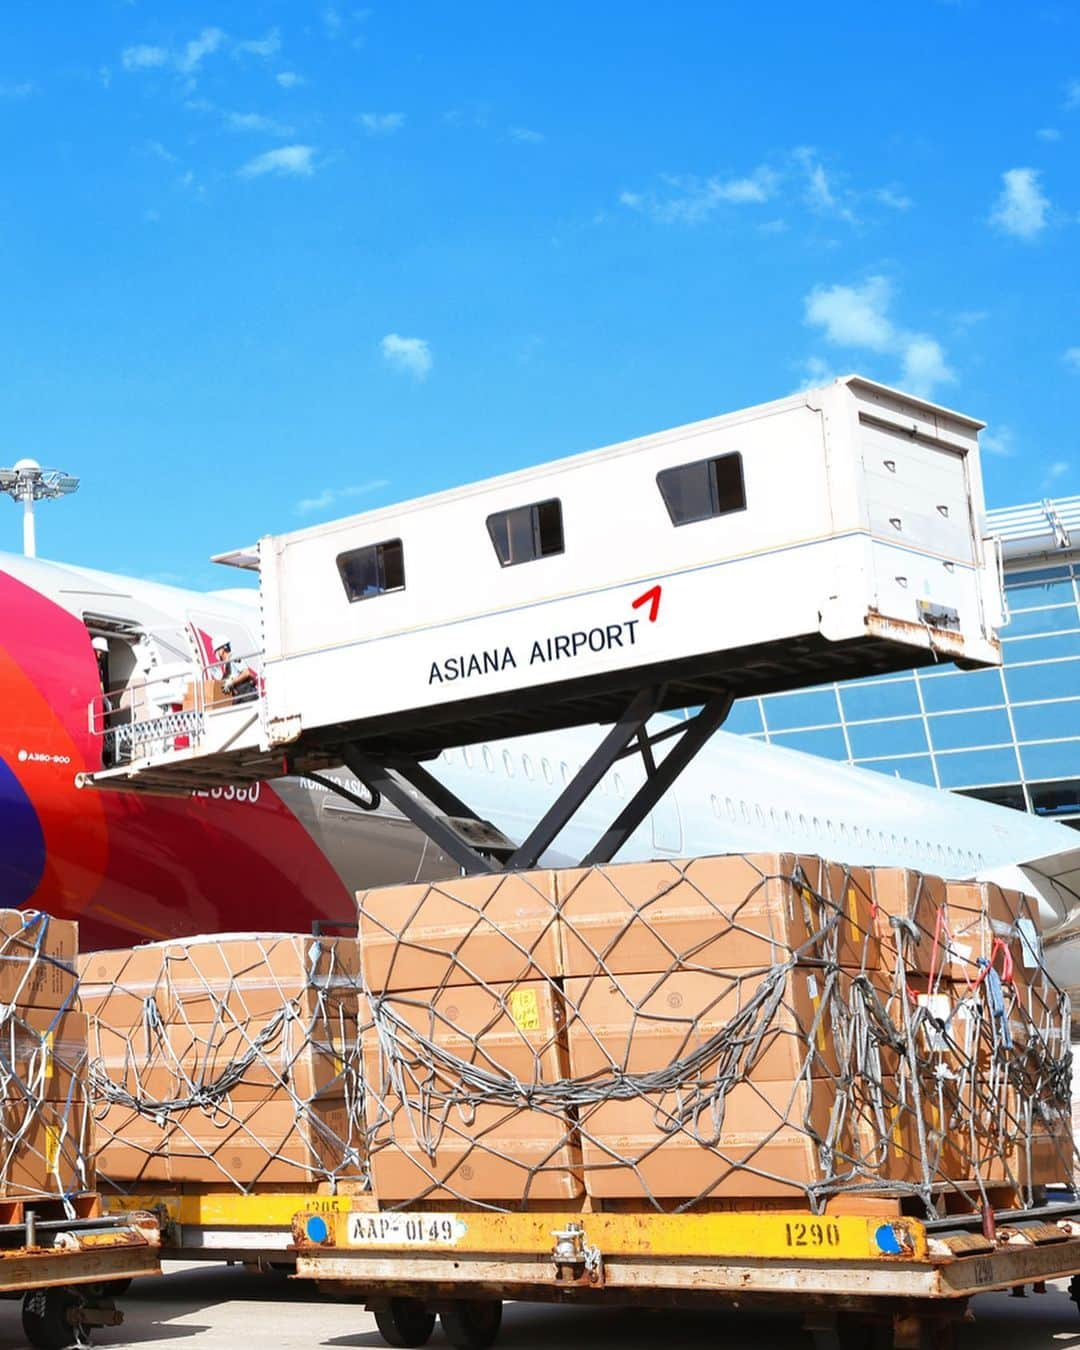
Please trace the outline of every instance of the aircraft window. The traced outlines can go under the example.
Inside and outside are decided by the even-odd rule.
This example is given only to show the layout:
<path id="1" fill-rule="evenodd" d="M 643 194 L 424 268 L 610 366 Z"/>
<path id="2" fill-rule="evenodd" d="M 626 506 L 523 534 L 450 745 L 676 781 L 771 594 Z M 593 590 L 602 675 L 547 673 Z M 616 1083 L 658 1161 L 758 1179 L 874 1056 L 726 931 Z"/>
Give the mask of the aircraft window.
<path id="1" fill-rule="evenodd" d="M 395 539 L 360 548 L 338 555 L 336 563 L 350 603 L 405 589 L 402 540 Z"/>
<path id="2" fill-rule="evenodd" d="M 464 762 L 466 766 L 471 768 L 473 764 L 473 752 L 471 747 L 465 746 L 462 751 Z"/>
<path id="3" fill-rule="evenodd" d="M 896 835 L 892 833 L 891 838 L 891 846 L 894 853 L 898 851 L 898 839 Z"/>
<path id="4" fill-rule="evenodd" d="M 853 825 L 853 836 L 855 844 L 861 846 L 862 844 L 862 829 L 857 825 Z"/>
<path id="5" fill-rule="evenodd" d="M 841 822 L 839 828 L 841 842 L 846 843 L 848 838 L 848 831 L 846 823 Z"/>
<path id="6" fill-rule="evenodd" d="M 715 794 L 710 794 L 710 805 L 713 813 L 718 819 L 721 815 L 721 809 L 719 800 Z"/>
<path id="7" fill-rule="evenodd" d="M 531 759 L 527 754 L 523 754 L 522 759 L 523 769 L 526 777 L 531 780 L 535 778 L 535 770 Z"/>
<path id="8" fill-rule="evenodd" d="M 818 817 L 813 817 L 813 827 L 816 834 L 820 834 L 821 830 L 821 823 Z"/>
<path id="9" fill-rule="evenodd" d="M 771 826 L 775 830 L 779 830 L 779 816 L 775 807 L 771 807 L 769 813 Z"/>
<path id="10" fill-rule="evenodd" d="M 726 812 L 731 822 L 736 822 L 736 811 L 734 803 L 730 797 L 725 799 Z"/>
<path id="11" fill-rule="evenodd" d="M 615 794 L 621 798 L 624 794 L 623 783 L 620 775 L 615 773 L 613 782 Z"/>
<path id="12" fill-rule="evenodd" d="M 541 766 L 544 778 L 549 784 L 554 782 L 554 773 L 550 762 L 545 756 L 541 761 Z"/>
<path id="13" fill-rule="evenodd" d="M 786 829 L 790 832 L 793 828 L 793 818 L 790 810 L 785 810 L 784 815 L 784 821 Z"/>
<path id="14" fill-rule="evenodd" d="M 512 754 L 509 750 L 504 750 L 502 755 L 505 774 L 509 778 L 514 777 L 514 762 Z"/>
<path id="15" fill-rule="evenodd" d="M 798 817 L 800 830 L 805 834 L 808 828 L 806 816 L 800 813 L 799 818 Z"/>
<path id="16" fill-rule="evenodd" d="M 493 754 L 489 746 L 484 745 L 482 752 L 484 764 L 488 772 L 493 772 L 495 766 Z"/>
<path id="17" fill-rule="evenodd" d="M 751 817 L 748 805 L 745 801 L 740 801 L 741 813 L 744 821 L 747 825 L 751 823 Z"/>
<path id="18" fill-rule="evenodd" d="M 765 817 L 764 812 L 761 806 L 755 803 L 755 814 L 757 822 L 760 828 L 765 828 Z"/>
<path id="19" fill-rule="evenodd" d="M 731 453 L 666 469 L 657 474 L 657 483 L 673 526 L 679 526 L 746 509 L 746 500 L 741 457 L 740 453 Z"/>
<path id="20" fill-rule="evenodd" d="M 831 819 L 826 819 L 825 826 L 827 834 L 830 840 L 835 840 L 836 837 L 834 823 Z"/>
<path id="21" fill-rule="evenodd" d="M 564 784 L 568 784 L 569 780 L 569 767 L 565 761 L 560 763 L 560 774 Z"/>
<path id="22" fill-rule="evenodd" d="M 561 503 L 558 498 L 544 501 L 493 514 L 487 517 L 487 528 L 501 566 L 506 567 L 565 552 Z"/>

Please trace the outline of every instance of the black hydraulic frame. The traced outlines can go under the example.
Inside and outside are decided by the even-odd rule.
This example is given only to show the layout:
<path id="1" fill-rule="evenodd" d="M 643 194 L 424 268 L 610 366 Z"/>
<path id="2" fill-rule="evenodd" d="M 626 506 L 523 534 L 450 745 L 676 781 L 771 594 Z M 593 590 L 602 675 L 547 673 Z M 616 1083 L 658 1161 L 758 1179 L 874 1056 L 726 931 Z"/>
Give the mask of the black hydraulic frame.
<path id="1" fill-rule="evenodd" d="M 734 696 L 727 692 L 712 695 L 693 716 L 650 737 L 646 725 L 664 699 L 663 685 L 640 690 L 522 843 L 501 859 L 481 842 L 492 827 L 415 759 L 402 756 L 379 758 L 350 743 L 342 753 L 345 766 L 363 783 L 376 803 L 382 795 L 470 875 L 533 869 L 617 760 L 640 753 L 646 778 L 579 864 L 589 866 L 609 862 L 727 717 Z M 373 809 L 355 794 L 321 775 L 308 775 L 366 809 Z M 676 742 L 658 763 L 653 752 L 656 746 L 671 739 Z M 461 827 L 476 822 L 478 843 L 469 840 Z"/>

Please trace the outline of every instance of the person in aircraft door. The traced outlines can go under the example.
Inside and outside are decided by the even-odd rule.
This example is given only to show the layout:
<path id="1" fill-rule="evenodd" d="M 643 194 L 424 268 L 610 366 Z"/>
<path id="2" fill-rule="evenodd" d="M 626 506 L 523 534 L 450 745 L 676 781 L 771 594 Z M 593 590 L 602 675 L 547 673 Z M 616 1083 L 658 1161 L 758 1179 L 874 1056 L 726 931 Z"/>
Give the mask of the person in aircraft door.
<path id="1" fill-rule="evenodd" d="M 225 640 L 219 643 L 215 649 L 215 656 L 219 664 L 223 690 L 231 696 L 234 702 L 250 701 L 256 697 L 258 686 L 257 676 L 246 661 L 232 658 L 230 641 Z"/>

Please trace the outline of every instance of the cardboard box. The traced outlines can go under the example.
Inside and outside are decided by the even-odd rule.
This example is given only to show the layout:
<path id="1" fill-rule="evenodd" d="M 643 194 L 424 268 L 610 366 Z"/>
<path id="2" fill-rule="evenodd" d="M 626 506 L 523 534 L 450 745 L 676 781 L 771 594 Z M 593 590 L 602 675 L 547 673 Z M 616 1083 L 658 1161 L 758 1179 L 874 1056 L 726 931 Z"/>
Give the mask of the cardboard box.
<path id="1" fill-rule="evenodd" d="M 562 974 L 556 920 L 555 873 L 543 870 L 456 878 L 432 884 L 400 885 L 365 891 L 358 894 L 360 944 L 366 987 L 373 992 L 404 991 L 476 983 L 497 984 Z"/>
<path id="2" fill-rule="evenodd" d="M 81 1013 L 39 1008 L 17 1008 L 8 1016 L 0 1018 L 0 1096 L 9 1099 L 40 1100 L 65 1102 L 77 1096 L 81 1100 L 85 1098 L 88 1061 L 87 1018 Z"/>
<path id="3" fill-rule="evenodd" d="M 374 1036 L 365 1052 L 366 1102 L 374 1193 L 381 1204 L 449 1199 L 509 1202 L 573 1199 L 581 1193 L 579 1154 L 571 1142 L 571 1127 L 559 1105 L 531 1109 L 523 1103 L 529 1088 L 558 1082 L 568 1075 L 560 1007 L 551 984 L 542 980 L 494 987 L 452 986 L 385 998 L 381 1017 L 416 1030 L 396 1033 L 397 1054 L 392 1066 L 383 1061 Z M 502 1090 L 495 1101 L 464 1079 L 455 1062 L 462 1061 Z"/>
<path id="4" fill-rule="evenodd" d="M 0 1193 L 4 1198 L 25 1198 L 36 1195 L 53 1196 L 94 1189 L 95 1175 L 90 1155 L 91 1119 L 89 1106 L 81 1099 L 68 1104 L 42 1103 L 27 1124 L 26 1100 L 0 1101 Z"/>
<path id="5" fill-rule="evenodd" d="M 76 961 L 78 950 L 78 926 L 75 922 L 58 919 L 34 910 L 0 909 L 0 1004 L 17 1004 L 21 1006 L 60 1009 L 73 1005 L 76 980 Z"/>
<path id="6" fill-rule="evenodd" d="M 981 974 L 980 960 L 995 960 L 1000 973 L 1008 964 L 1017 965 L 1021 954 L 1020 945 L 1013 932 L 1013 909 L 1007 892 L 995 884 L 972 882 L 947 882 L 946 889 L 948 940 L 943 974 L 956 981 L 974 984 Z"/>
<path id="7" fill-rule="evenodd" d="M 293 1183 L 308 1185 L 330 1178 L 361 1179 L 360 1133 L 345 1102 L 332 1099 L 313 1103 L 298 1113 L 294 1102 L 277 1099 L 251 1103 L 236 1103 L 214 1114 L 193 1107 L 161 1122 L 122 1106 L 111 1106 L 99 1113 L 95 1125 L 96 1160 L 98 1171 L 112 1183 L 163 1181 L 175 1183 L 229 1183 L 244 1190 L 258 1183 Z"/>
<path id="8" fill-rule="evenodd" d="M 314 938 L 290 934 L 249 934 L 210 936 L 148 944 L 128 949 L 90 953 L 80 959 L 80 992 L 84 1009 L 114 1027 L 138 1026 L 151 999 L 163 1021 L 182 1019 L 194 1024 L 211 1022 L 223 1016 L 241 1024 L 279 1012 L 286 1003 L 294 1003 L 300 1019 L 311 1018 L 321 1006 L 355 1006 L 359 982 L 359 951 L 355 938 Z"/>
<path id="9" fill-rule="evenodd" d="M 360 1041 L 355 1017 L 345 1017 L 286 1022 L 273 1036 L 264 1039 L 267 1021 L 254 1021 L 242 1027 L 234 1023 L 175 1024 L 156 1031 L 143 1026 L 115 1029 L 95 1019 L 91 1031 L 92 1056 L 96 1070 L 118 1089 L 131 1094 L 142 1103 L 181 1101 L 217 1086 L 227 1074 L 227 1099 L 229 1103 L 267 1100 L 277 1094 L 283 1099 L 307 1101 L 318 1096 L 343 1097 L 349 1074 L 358 1085 Z"/>
<path id="10" fill-rule="evenodd" d="M 624 1101 L 605 1102 L 580 1112 L 580 1133 L 586 1193 L 594 1199 L 637 1198 L 661 1201 L 732 1197 L 787 1197 L 805 1203 L 806 1188 L 826 1178 L 819 1145 L 827 1136 L 830 1104 L 833 1094 L 826 1079 L 798 1082 L 739 1083 L 727 1093 L 720 1122 L 709 1103 L 696 1112 L 685 1093 L 647 1094 Z"/>
<path id="11" fill-rule="evenodd" d="M 869 873 L 874 904 L 877 909 L 882 946 L 882 960 L 890 965 L 900 964 L 919 974 L 929 976 L 941 969 L 945 959 L 945 884 L 938 878 L 901 868 L 872 868 Z"/>
<path id="12" fill-rule="evenodd" d="M 794 855 L 724 855 L 678 862 L 626 863 L 557 873 L 564 974 L 579 977 L 604 972 L 617 976 L 662 971 L 678 967 L 713 970 L 767 968 L 796 954 L 801 959 L 823 959 L 851 969 L 878 969 L 879 943 L 867 873 Z"/>
<path id="13" fill-rule="evenodd" d="M 769 1017 L 770 986 L 760 970 L 715 972 L 679 970 L 665 973 L 569 978 L 565 982 L 571 1077 L 601 1081 L 618 1074 L 646 1074 L 688 1059 L 725 1029 L 730 1033 L 702 1071 L 710 1073 L 736 1069 L 758 1082 L 796 1079 L 804 1070 L 814 1076 L 838 1076 L 846 1013 L 851 995 L 851 975 L 840 970 L 832 979 L 820 969 L 800 967 L 784 976 L 781 1000 Z"/>

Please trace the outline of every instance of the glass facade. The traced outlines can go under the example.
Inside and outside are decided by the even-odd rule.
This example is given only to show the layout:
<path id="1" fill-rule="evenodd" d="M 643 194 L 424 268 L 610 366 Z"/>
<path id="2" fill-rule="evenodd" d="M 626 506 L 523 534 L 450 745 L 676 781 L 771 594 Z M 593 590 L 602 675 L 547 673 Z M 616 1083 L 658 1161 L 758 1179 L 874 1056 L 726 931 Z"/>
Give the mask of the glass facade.
<path id="1" fill-rule="evenodd" d="M 932 786 L 955 790 L 1080 826 L 1080 561 L 1070 559 L 1067 536 L 1058 542 L 1063 562 L 1047 565 L 1045 552 L 1038 560 L 1006 557 L 1006 595 L 1010 619 L 1002 633 L 1003 669 L 962 672 L 951 666 L 746 700 L 734 706 L 727 728 L 766 742 L 792 747 Z"/>

